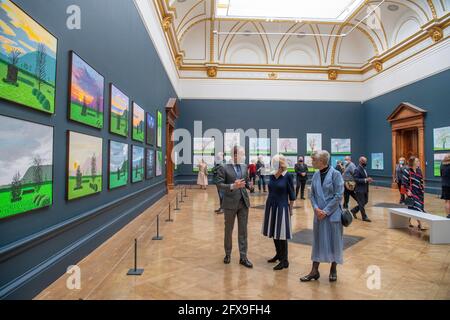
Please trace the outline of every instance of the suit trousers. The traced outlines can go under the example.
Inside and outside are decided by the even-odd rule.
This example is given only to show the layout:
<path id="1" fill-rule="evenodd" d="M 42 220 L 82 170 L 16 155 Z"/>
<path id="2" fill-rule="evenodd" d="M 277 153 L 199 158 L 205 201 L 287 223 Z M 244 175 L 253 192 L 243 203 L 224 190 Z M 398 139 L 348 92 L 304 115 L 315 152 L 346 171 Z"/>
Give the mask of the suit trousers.
<path id="1" fill-rule="evenodd" d="M 239 202 L 239 206 L 236 210 L 224 209 L 225 227 L 224 243 L 225 255 L 231 255 L 232 249 L 232 237 L 235 221 L 237 216 L 238 224 L 238 241 L 240 256 L 242 258 L 246 258 L 248 245 L 247 244 L 247 235 L 248 213 L 249 209 L 245 204 L 244 200 L 241 198 Z"/>
<path id="2" fill-rule="evenodd" d="M 274 242 L 276 250 L 276 255 L 279 261 L 282 262 L 288 262 L 288 241 L 286 240 L 280 240 L 274 239 Z"/>
<path id="3" fill-rule="evenodd" d="M 356 214 L 359 210 L 360 211 L 363 219 L 368 217 L 367 216 L 365 210 L 365 206 L 368 202 L 368 193 L 366 192 L 356 192 L 355 195 L 356 195 L 357 203 L 358 203 L 351 211 Z"/>
<path id="4" fill-rule="evenodd" d="M 345 187 L 344 188 L 344 202 L 343 206 L 345 210 L 346 208 L 347 210 L 349 202 L 351 196 L 357 203 L 357 199 L 354 191 L 350 190 Z"/>
<path id="5" fill-rule="evenodd" d="M 297 176 L 296 183 L 296 196 L 298 199 L 299 189 L 301 192 L 301 198 L 304 198 L 304 194 L 307 180 L 305 179 L 299 179 Z"/>

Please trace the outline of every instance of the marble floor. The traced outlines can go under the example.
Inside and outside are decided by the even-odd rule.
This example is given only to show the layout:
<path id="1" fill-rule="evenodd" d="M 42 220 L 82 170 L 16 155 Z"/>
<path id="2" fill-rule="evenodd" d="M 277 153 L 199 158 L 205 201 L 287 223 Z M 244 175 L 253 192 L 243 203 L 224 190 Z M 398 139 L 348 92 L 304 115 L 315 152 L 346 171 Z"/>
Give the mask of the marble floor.
<path id="1" fill-rule="evenodd" d="M 249 215 L 248 235 L 249 243 L 249 258 L 254 264 L 254 269 L 246 269 L 238 264 L 237 231 L 235 227 L 234 245 L 231 265 L 223 265 L 223 235 L 224 217 L 213 212 L 219 203 L 215 187 L 211 186 L 205 191 L 195 188 L 187 189 L 187 196 L 179 211 L 172 211 L 173 223 L 166 222 L 168 201 L 173 202 L 177 191 L 172 191 L 77 264 L 81 270 L 81 290 L 68 290 L 66 284 L 68 275 L 63 275 L 34 299 L 243 299 L 450 299 L 450 245 L 429 245 L 427 232 L 420 232 L 416 229 L 387 229 L 387 209 L 374 206 L 378 203 L 397 203 L 399 194 L 392 189 L 372 187 L 367 211 L 373 222 L 368 224 L 357 219 L 344 233 L 365 238 L 344 251 L 344 265 L 338 267 L 338 280 L 335 284 L 328 281 L 329 265 L 321 265 L 320 269 L 322 276 L 318 282 L 300 283 L 299 276 L 309 273 L 311 246 L 293 243 L 289 244 L 290 268 L 275 272 L 266 260 L 274 255 L 273 241 L 260 235 L 263 212 L 261 208 L 251 208 Z M 298 200 L 294 211 L 293 222 L 293 232 L 312 228 L 312 212 L 310 202 Z M 138 268 L 145 268 L 142 276 L 126 276 L 127 270 L 133 266 L 134 238 L 139 238 L 138 255 Z M 444 215 L 443 201 L 438 199 L 436 195 L 426 195 L 426 207 L 429 212 Z M 161 234 L 165 238 L 161 241 L 152 241 L 155 231 L 155 216 L 161 212 Z M 257 193 L 251 196 L 252 206 L 264 205 L 266 195 Z M 380 273 L 379 282 L 374 281 L 374 270 Z"/>

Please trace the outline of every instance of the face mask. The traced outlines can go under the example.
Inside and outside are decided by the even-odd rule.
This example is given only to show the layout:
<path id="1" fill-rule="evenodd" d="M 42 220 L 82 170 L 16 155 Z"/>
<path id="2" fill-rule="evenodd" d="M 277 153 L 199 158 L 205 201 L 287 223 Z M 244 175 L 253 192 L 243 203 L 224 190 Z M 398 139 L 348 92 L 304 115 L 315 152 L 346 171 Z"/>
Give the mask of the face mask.
<path id="1" fill-rule="evenodd" d="M 300 163 L 303 163 L 303 160 L 299 160 Z"/>
<path id="2" fill-rule="evenodd" d="M 402 165 L 404 164 L 404 161 L 402 161 L 398 162 Z"/>
<path id="3" fill-rule="evenodd" d="M 363 167 L 366 167 L 367 165 L 367 163 L 361 163 L 362 168 Z"/>
<path id="4" fill-rule="evenodd" d="M 347 160 L 345 160 L 344 163 L 346 165 L 350 162 Z"/>

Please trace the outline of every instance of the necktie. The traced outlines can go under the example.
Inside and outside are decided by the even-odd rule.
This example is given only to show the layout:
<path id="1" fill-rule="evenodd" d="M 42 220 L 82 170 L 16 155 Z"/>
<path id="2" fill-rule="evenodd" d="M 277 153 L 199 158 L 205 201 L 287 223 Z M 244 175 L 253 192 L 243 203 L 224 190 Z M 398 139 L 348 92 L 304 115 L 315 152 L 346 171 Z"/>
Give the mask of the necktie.
<path id="1" fill-rule="evenodd" d="M 237 178 L 240 179 L 242 178 L 242 175 L 240 165 L 236 165 L 235 168 L 236 168 Z"/>

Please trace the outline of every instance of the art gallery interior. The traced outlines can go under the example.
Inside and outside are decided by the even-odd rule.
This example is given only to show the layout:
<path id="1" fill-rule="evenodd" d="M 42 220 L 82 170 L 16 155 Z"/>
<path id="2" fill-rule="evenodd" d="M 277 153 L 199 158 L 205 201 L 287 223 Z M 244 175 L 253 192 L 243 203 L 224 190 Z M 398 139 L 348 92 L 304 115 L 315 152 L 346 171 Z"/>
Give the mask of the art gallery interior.
<path id="1" fill-rule="evenodd" d="M 95 0 L 0 0 L 0 299 L 73 300 L 190 300 L 337 300 L 450 299 L 450 221 L 447 217 L 441 173 L 444 159 L 450 152 L 450 0 L 441 0 Z M 254 268 L 239 265 L 238 226 L 234 228 L 231 264 L 224 264 L 224 215 L 214 212 L 221 205 L 211 170 L 220 151 L 229 163 L 234 145 L 244 147 L 246 165 L 261 156 L 269 166 L 273 155 L 282 154 L 287 160 L 289 174 L 296 178 L 294 166 L 301 155 L 309 166 L 306 200 L 297 197 L 291 211 L 293 238 L 289 240 L 289 268 L 277 271 L 266 261 L 274 255 L 273 241 L 261 234 L 268 192 L 249 192 L 250 206 L 248 214 L 248 257 Z M 338 281 L 329 282 L 327 265 L 320 265 L 321 279 L 304 283 L 298 279 L 310 272 L 315 211 L 310 198 L 313 174 L 312 152 L 327 149 L 332 167 L 349 155 L 357 166 L 360 155 L 367 158 L 366 174 L 372 178 L 366 210 L 371 223 L 356 219 L 343 230 L 343 264 L 338 266 Z M 396 167 L 400 157 L 418 157 L 424 185 L 424 211 L 420 217 L 404 215 L 396 180 Z M 207 163 L 209 184 L 204 191 L 197 185 L 201 158 Z M 423 230 L 418 228 L 416 219 L 422 222 Z M 350 207 L 357 205 L 351 197 Z"/>

